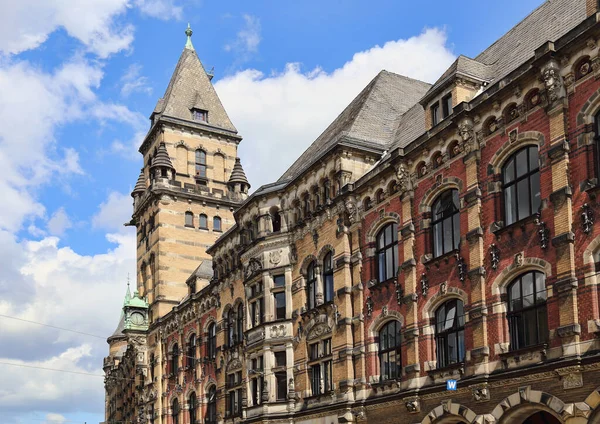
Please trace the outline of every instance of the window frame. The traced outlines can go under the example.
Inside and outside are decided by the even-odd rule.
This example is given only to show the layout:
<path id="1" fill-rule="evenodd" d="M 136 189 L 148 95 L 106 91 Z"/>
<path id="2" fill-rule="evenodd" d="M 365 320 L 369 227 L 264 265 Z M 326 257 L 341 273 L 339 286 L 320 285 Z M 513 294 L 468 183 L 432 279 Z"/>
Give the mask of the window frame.
<path id="1" fill-rule="evenodd" d="M 178 343 L 175 343 L 172 348 L 171 351 L 171 369 L 169 373 L 176 377 L 179 370 L 179 355 L 180 353 Z"/>
<path id="2" fill-rule="evenodd" d="M 186 362 L 187 366 L 191 369 L 194 369 L 196 365 L 196 352 L 197 340 L 196 335 L 197 334 L 193 333 L 189 336 L 188 341 L 187 351 L 186 358 Z"/>
<path id="3" fill-rule="evenodd" d="M 238 369 L 227 374 L 226 379 L 226 416 L 229 418 L 241 416 L 242 412 L 242 392 L 243 382 L 242 371 Z"/>
<path id="4" fill-rule="evenodd" d="M 317 288 L 318 280 L 317 276 L 318 270 L 317 264 L 314 259 L 307 267 L 306 277 L 307 283 L 306 287 L 307 303 L 307 309 L 309 310 L 313 309 L 317 307 Z"/>
<path id="5" fill-rule="evenodd" d="M 205 417 L 205 424 L 217 424 L 217 400 L 216 385 L 211 385 L 207 392 L 207 405 Z"/>
<path id="6" fill-rule="evenodd" d="M 324 303 L 333 302 L 334 294 L 334 279 L 333 252 L 329 251 L 325 256 L 323 260 L 323 289 Z"/>
<path id="7" fill-rule="evenodd" d="M 528 218 L 540 212 L 541 208 L 541 179 L 539 159 L 539 150 L 538 146 L 529 145 L 521 148 L 510 155 L 505 161 L 501 169 L 503 216 L 505 226 L 511 225 Z M 528 192 L 527 200 L 529 213 L 522 217 L 520 216 L 519 207 L 520 182 L 527 181 L 526 187 Z M 526 151 L 526 159 L 527 171 L 523 174 L 517 177 L 517 160 L 522 151 Z M 538 204 L 538 209 L 534 210 L 536 196 L 533 192 L 533 186 L 535 179 L 537 179 L 538 191 L 537 190 Z M 537 168 L 531 168 L 531 152 L 535 150 L 537 157 Z M 507 173 L 510 165 L 512 168 L 513 176 L 511 181 L 507 182 Z M 513 199 L 508 199 L 511 187 L 514 187 L 513 195 Z M 513 216 L 512 220 L 509 222 L 509 208 Z"/>
<path id="8" fill-rule="evenodd" d="M 441 98 L 442 106 L 442 120 L 445 119 L 451 115 L 453 110 L 452 101 L 452 93 L 448 93 L 448 94 Z"/>
<path id="9" fill-rule="evenodd" d="M 179 424 L 179 415 L 181 410 L 178 399 L 174 398 L 171 404 L 172 420 L 172 424 Z"/>
<path id="10" fill-rule="evenodd" d="M 250 323 L 250 328 L 254 328 L 262 325 L 265 321 L 265 310 L 264 293 L 262 279 L 250 286 L 251 295 L 248 301 L 250 310 L 249 311 L 251 316 Z M 259 313 L 259 318 L 257 322 L 256 317 L 257 308 Z"/>
<path id="11" fill-rule="evenodd" d="M 464 363 L 465 358 L 465 339 L 464 335 L 465 329 L 465 323 L 464 304 L 462 300 L 457 298 L 452 298 L 439 305 L 435 312 L 435 335 L 436 351 L 437 369 L 444 368 L 456 364 Z M 448 341 L 453 336 L 457 347 L 456 359 L 452 361 Z M 448 313 L 453 305 L 455 312 L 451 327 L 439 330 L 440 324 L 446 325 L 448 321 Z M 444 314 L 444 320 L 440 321 L 440 315 L 443 310 Z M 462 311 L 462 315 L 458 314 Z"/>
<path id="12" fill-rule="evenodd" d="M 222 232 L 222 219 L 218 216 L 214 216 L 213 219 L 213 231 L 220 232 Z"/>
<path id="13" fill-rule="evenodd" d="M 332 347 L 332 338 L 330 337 L 308 344 L 308 363 L 307 361 L 309 382 L 311 392 L 311 396 L 319 396 L 330 392 L 334 389 L 333 385 L 332 364 L 333 360 Z M 323 390 L 321 390 L 321 381 L 323 381 Z M 318 375 L 314 374 L 318 371 Z"/>
<path id="14" fill-rule="evenodd" d="M 507 317 L 510 340 L 510 351 L 518 350 L 545 343 L 548 341 L 549 337 L 547 305 L 547 289 L 545 283 L 545 273 L 535 270 L 530 270 L 519 275 L 511 281 L 507 288 Z M 532 275 L 532 288 L 533 304 L 527 306 L 523 306 L 523 298 L 529 295 L 524 295 L 523 284 L 523 280 L 528 275 Z M 513 288 L 519 283 L 519 298 L 521 306 L 515 310 L 514 305 L 516 300 L 513 296 Z M 529 323 L 531 318 L 535 319 L 535 335 L 529 334 L 526 322 Z M 538 293 L 543 293 L 543 301 L 538 301 Z M 540 313 L 543 312 L 543 320 L 540 320 Z M 525 342 L 526 335 L 531 340 Z M 538 290 L 538 281 L 541 286 L 541 290 Z M 539 281 L 537 276 L 541 276 Z M 542 327 L 539 326 L 542 321 Z"/>
<path id="15" fill-rule="evenodd" d="M 195 392 L 193 392 L 189 395 L 188 399 L 188 403 L 189 419 L 190 424 L 195 424 L 197 421 L 197 408 L 198 404 L 197 397 Z"/>
<path id="16" fill-rule="evenodd" d="M 194 216 L 193 212 L 189 211 L 186 211 L 185 214 L 185 219 L 184 223 L 185 227 L 192 228 L 194 228 Z"/>
<path id="17" fill-rule="evenodd" d="M 375 238 L 376 246 L 375 245 L 376 271 L 377 281 L 380 283 L 396 278 L 399 264 L 398 241 L 398 224 L 395 222 L 390 222 L 379 230 Z M 391 260 L 391 275 L 388 275 L 388 261 Z M 388 242 L 387 232 L 388 228 L 391 228 L 391 238 Z M 383 238 L 383 244 L 379 241 Z"/>
<path id="18" fill-rule="evenodd" d="M 208 111 L 206 110 L 201 109 L 197 108 L 192 108 L 191 113 L 192 111 L 192 117 L 194 121 L 203 122 L 208 123 Z"/>
<path id="19" fill-rule="evenodd" d="M 398 379 L 402 377 L 401 334 L 401 323 L 397 320 L 392 320 L 385 323 L 378 332 L 379 339 L 378 354 L 380 370 L 380 381 L 384 381 Z M 390 327 L 393 327 L 394 333 L 394 345 L 388 345 L 384 344 L 384 331 L 389 335 L 389 331 Z M 391 357 L 396 356 L 396 363 L 393 373 L 390 366 L 392 362 Z M 391 369 L 388 373 L 383 371 L 387 368 Z M 388 366 L 384 367 L 384 360 Z"/>
<path id="20" fill-rule="evenodd" d="M 216 326 L 215 322 L 211 322 L 208 327 L 207 330 L 206 356 L 211 360 L 216 358 L 216 352 L 217 348 L 216 343 L 217 343 L 216 338 Z"/>
<path id="21" fill-rule="evenodd" d="M 454 251 L 459 249 L 460 245 L 460 201 L 458 189 L 453 188 L 444 191 L 438 195 L 432 205 L 431 212 L 431 222 L 430 226 L 431 230 L 432 252 L 432 257 L 435 258 L 441 257 Z M 450 224 L 452 241 L 451 248 L 446 251 L 445 228 L 447 222 L 449 226 Z M 454 210 L 448 212 L 449 207 L 442 204 L 449 200 Z M 438 245 L 436 238 L 438 227 L 442 242 Z M 441 213 L 436 217 L 437 204 L 440 204 Z"/>
<path id="22" fill-rule="evenodd" d="M 251 404 L 253 406 L 258 406 L 262 404 L 262 392 L 264 377 L 263 373 L 264 371 L 264 363 L 263 356 L 259 355 L 251 359 L 253 373 L 249 373 L 250 385 L 250 397 L 252 401 Z"/>
<path id="23" fill-rule="evenodd" d="M 202 229 L 207 230 L 208 228 L 208 216 L 205 214 L 203 213 L 199 215 L 199 229 Z"/>
<path id="24" fill-rule="evenodd" d="M 435 102 L 435 103 L 431 105 L 430 109 L 431 117 L 432 127 L 434 127 L 441 122 L 440 107 L 439 102 Z"/>
<path id="25" fill-rule="evenodd" d="M 195 160 L 195 177 L 205 179 L 207 178 L 207 164 L 206 160 L 207 154 L 203 149 L 196 149 L 194 158 Z"/>

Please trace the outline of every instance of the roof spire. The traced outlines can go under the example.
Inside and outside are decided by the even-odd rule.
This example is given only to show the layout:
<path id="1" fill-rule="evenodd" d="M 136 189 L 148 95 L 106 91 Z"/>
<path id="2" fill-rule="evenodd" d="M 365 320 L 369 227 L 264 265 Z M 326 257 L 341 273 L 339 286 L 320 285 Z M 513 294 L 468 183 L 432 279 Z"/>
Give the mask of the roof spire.
<path id="1" fill-rule="evenodd" d="M 125 305 L 129 302 L 131 298 L 130 285 L 130 277 L 128 272 L 127 281 L 127 289 L 125 297 L 124 304 Z"/>
<path id="2" fill-rule="evenodd" d="M 193 32 L 191 28 L 189 23 L 188 22 L 187 28 L 185 32 L 187 39 L 185 47 L 185 49 L 194 50 L 195 50 L 192 43 L 191 38 Z"/>

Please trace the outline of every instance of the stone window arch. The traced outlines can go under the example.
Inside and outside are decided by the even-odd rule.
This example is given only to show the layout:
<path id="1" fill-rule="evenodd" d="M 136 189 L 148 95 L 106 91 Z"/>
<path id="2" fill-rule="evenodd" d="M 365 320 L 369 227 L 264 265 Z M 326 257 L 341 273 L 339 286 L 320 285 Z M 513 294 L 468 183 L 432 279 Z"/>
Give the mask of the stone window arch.
<path id="1" fill-rule="evenodd" d="M 450 189 L 441 193 L 433 203 L 431 214 L 431 231 L 432 249 L 433 257 L 439 257 L 459 249 L 460 237 L 460 203 L 458 189 Z"/>
<path id="2" fill-rule="evenodd" d="M 493 155 L 488 164 L 488 173 L 500 175 L 503 166 L 510 156 L 517 152 L 519 150 L 528 146 L 537 146 L 539 151 L 544 144 L 544 137 L 542 133 L 535 131 L 526 131 L 528 132 L 519 133 L 516 140 L 512 143 L 504 143 Z"/>
<path id="3" fill-rule="evenodd" d="M 504 221 L 505 225 L 509 225 L 526 218 L 540 211 L 541 206 L 540 171 L 538 147 L 530 145 L 524 147 L 510 155 L 503 164 L 501 174 L 502 182 Z"/>
<path id="4" fill-rule="evenodd" d="M 442 368 L 457 363 L 463 362 L 465 357 L 465 339 L 464 335 L 465 327 L 464 305 L 461 299 L 451 298 L 437 308 L 435 314 L 435 331 L 436 351 L 437 367 Z"/>
<path id="5" fill-rule="evenodd" d="M 395 379 L 399 379 L 401 376 L 402 365 L 401 358 L 401 323 L 397 320 L 388 320 L 381 328 L 379 332 L 379 347 L 378 351 L 380 375 L 380 381 Z"/>
<path id="6" fill-rule="evenodd" d="M 509 123 L 515 120 L 519 117 L 519 109 L 516 103 L 514 102 L 508 105 L 504 110 L 503 114 L 504 120 L 505 123 Z"/>

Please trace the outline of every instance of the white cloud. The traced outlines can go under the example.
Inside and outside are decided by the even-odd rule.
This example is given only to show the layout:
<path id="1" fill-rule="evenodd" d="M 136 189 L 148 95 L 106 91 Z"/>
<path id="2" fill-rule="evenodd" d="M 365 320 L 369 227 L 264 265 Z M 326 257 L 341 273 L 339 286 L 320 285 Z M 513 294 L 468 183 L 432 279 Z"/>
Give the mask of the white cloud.
<path id="1" fill-rule="evenodd" d="M 44 424 L 63 424 L 66 422 L 66 418 L 62 415 L 60 414 L 50 413 L 46 415 L 46 420 Z"/>
<path id="2" fill-rule="evenodd" d="M 232 51 L 240 54 L 242 59 L 247 58 L 248 54 L 257 53 L 259 44 L 261 40 L 261 27 L 260 20 L 254 16 L 246 14 L 247 15 L 243 15 L 244 22 L 244 26 L 237 34 L 235 41 L 224 46 L 225 51 Z"/>
<path id="3" fill-rule="evenodd" d="M 121 96 L 127 97 L 131 94 L 135 92 L 139 92 L 147 94 L 152 94 L 152 88 L 148 84 L 148 78 L 140 74 L 142 69 L 141 65 L 137 64 L 131 64 L 127 69 L 125 73 L 120 80 L 122 85 L 121 90 Z"/>
<path id="4" fill-rule="evenodd" d="M 254 188 L 277 179 L 360 91 L 383 69 L 424 81 L 433 82 L 442 74 L 456 57 L 446 45 L 446 33 L 437 29 L 427 29 L 417 36 L 389 42 L 355 54 L 352 59 L 339 68 L 329 73 L 319 68 L 303 71 L 300 64 L 288 63 L 283 71 L 266 75 L 254 69 L 243 70 L 218 81 L 215 86 L 230 117 L 244 138 L 240 146 L 239 156 Z"/>
<path id="5" fill-rule="evenodd" d="M 69 217 L 62 206 L 61 208 L 57 209 L 48 221 L 47 226 L 48 232 L 52 235 L 59 236 L 63 235 L 66 230 L 72 227 L 72 223 Z"/>
<path id="6" fill-rule="evenodd" d="M 35 0 L 5 1 L 0 16 L 0 52 L 14 54 L 36 48 L 47 40 L 50 34 L 59 28 L 63 28 L 72 37 L 76 38 L 90 50 L 102 57 L 106 57 L 111 54 L 128 48 L 133 40 L 133 27 L 129 25 L 120 25 L 115 22 L 117 17 L 126 12 L 129 0 L 46 0 L 42 2 Z"/>
<path id="7" fill-rule="evenodd" d="M 165 20 L 173 19 L 180 20 L 184 9 L 180 6 L 176 6 L 174 0 L 135 0 L 134 4 L 139 8 L 141 12 L 149 16 L 160 19 Z"/>
<path id="8" fill-rule="evenodd" d="M 112 231 L 119 231 L 123 228 L 123 224 L 129 221 L 132 214 L 132 199 L 129 195 L 116 192 L 111 192 L 109 195 L 107 200 L 100 205 L 99 210 L 92 218 L 92 225 L 96 228 Z"/>

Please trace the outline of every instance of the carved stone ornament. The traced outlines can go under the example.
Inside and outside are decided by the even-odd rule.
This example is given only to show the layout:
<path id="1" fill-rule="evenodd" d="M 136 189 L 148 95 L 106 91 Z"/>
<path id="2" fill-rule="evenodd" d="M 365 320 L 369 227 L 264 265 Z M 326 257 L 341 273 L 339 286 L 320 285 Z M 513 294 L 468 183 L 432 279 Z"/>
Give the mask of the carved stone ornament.
<path id="1" fill-rule="evenodd" d="M 388 308 L 388 306 L 386 305 L 382 307 L 381 316 L 383 317 L 387 317 L 388 313 L 389 313 Z"/>
<path id="2" fill-rule="evenodd" d="M 405 405 L 408 412 L 412 414 L 415 414 L 420 412 L 420 403 L 418 398 L 413 398 L 409 399 L 405 399 Z"/>
<path id="3" fill-rule="evenodd" d="M 310 331 L 307 336 L 307 340 L 311 340 L 319 338 L 324 335 L 327 334 L 331 333 L 331 329 L 328 325 L 324 323 L 322 323 L 315 325 Z"/>
<path id="4" fill-rule="evenodd" d="M 367 316 L 371 317 L 373 310 L 373 306 L 374 304 L 372 299 L 371 296 L 368 296 L 366 300 L 366 302 Z"/>
<path id="5" fill-rule="evenodd" d="M 514 255 L 514 265 L 518 267 L 521 267 L 523 264 L 524 259 L 523 254 L 524 253 L 520 252 Z"/>
<path id="6" fill-rule="evenodd" d="M 447 295 L 448 285 L 446 281 L 444 281 L 440 286 L 440 293 L 443 295 Z"/>
<path id="7" fill-rule="evenodd" d="M 460 279 L 461 283 L 465 281 L 467 272 L 466 271 L 466 265 L 464 260 L 462 256 L 460 256 L 458 252 L 457 252 L 455 256 L 457 261 L 457 266 L 459 281 Z"/>
<path id="8" fill-rule="evenodd" d="M 594 223 L 594 214 L 593 210 L 587 202 L 582 207 L 581 217 L 581 221 L 582 229 L 585 234 L 589 234 L 592 231 Z"/>
<path id="9" fill-rule="evenodd" d="M 429 288 L 429 284 L 427 276 L 425 273 L 423 273 L 420 280 L 421 286 L 421 292 L 423 297 L 427 297 L 427 295 Z"/>
<path id="10" fill-rule="evenodd" d="M 256 258 L 252 258 L 249 262 L 244 273 L 246 278 L 250 278 L 258 272 L 262 270 L 262 266 L 261 262 L 257 259 Z"/>
<path id="11" fill-rule="evenodd" d="M 478 386 L 472 388 L 472 392 L 473 398 L 476 402 L 483 402 L 489 400 L 490 400 L 490 394 L 489 390 L 487 386 Z"/>
<path id="12" fill-rule="evenodd" d="M 545 222 L 541 221 L 541 215 L 538 213 L 535 220 L 535 223 L 537 227 L 537 230 L 540 246 L 542 249 L 546 249 L 548 246 L 550 238 L 549 237 L 549 230 L 546 225 Z"/>
<path id="13" fill-rule="evenodd" d="M 495 270 L 497 269 L 500 261 L 500 251 L 496 244 L 492 243 L 490 247 L 490 260 L 492 269 Z"/>
<path id="14" fill-rule="evenodd" d="M 403 303 L 404 299 L 404 291 L 402 286 L 396 279 L 394 282 L 395 286 L 396 300 L 399 306 L 400 305 Z"/>
<path id="15" fill-rule="evenodd" d="M 271 264 L 276 265 L 280 263 L 281 259 L 281 249 L 277 250 L 275 250 L 270 252 L 269 255 L 269 260 Z"/>
<path id="16" fill-rule="evenodd" d="M 458 128 L 459 134 L 462 140 L 463 151 L 467 154 L 473 151 L 477 150 L 476 139 L 473 127 L 473 123 L 471 119 L 466 118 L 459 124 Z"/>
<path id="17" fill-rule="evenodd" d="M 398 188 L 401 194 L 411 189 L 410 178 L 410 174 L 405 164 L 401 162 L 397 169 L 396 175 L 398 180 Z"/>
<path id="18" fill-rule="evenodd" d="M 562 87 L 563 85 L 557 64 L 551 64 L 542 71 L 542 78 L 546 91 L 548 94 L 548 100 L 552 103 L 562 97 Z"/>

